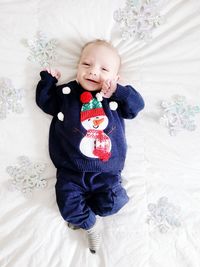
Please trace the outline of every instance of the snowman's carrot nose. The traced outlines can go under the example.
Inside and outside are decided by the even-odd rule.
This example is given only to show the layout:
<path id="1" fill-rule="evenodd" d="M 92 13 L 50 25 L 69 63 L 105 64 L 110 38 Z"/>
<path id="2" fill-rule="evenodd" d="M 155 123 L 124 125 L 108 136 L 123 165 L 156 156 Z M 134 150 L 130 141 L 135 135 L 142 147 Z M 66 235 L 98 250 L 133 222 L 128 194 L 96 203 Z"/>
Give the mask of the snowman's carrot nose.
<path id="1" fill-rule="evenodd" d="M 102 119 L 94 120 L 93 122 L 94 126 L 99 126 L 102 122 L 103 124 L 104 118 L 100 118 Z"/>

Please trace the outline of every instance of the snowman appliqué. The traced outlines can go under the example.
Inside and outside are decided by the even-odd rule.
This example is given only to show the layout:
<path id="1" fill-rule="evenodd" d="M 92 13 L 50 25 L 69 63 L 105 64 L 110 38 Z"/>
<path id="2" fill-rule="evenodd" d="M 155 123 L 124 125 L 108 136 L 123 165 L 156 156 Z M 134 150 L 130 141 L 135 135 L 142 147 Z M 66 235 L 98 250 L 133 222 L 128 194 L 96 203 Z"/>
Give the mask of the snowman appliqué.
<path id="1" fill-rule="evenodd" d="M 80 143 L 80 151 L 88 157 L 94 158 L 98 158 L 103 161 L 109 160 L 111 153 L 111 141 L 108 135 L 103 131 L 107 126 L 109 121 L 103 109 L 101 102 L 97 98 L 93 98 L 92 94 L 89 92 L 85 92 L 81 94 L 80 99 L 83 104 L 81 110 L 81 115 L 80 117 L 82 125 L 87 131 L 85 136 L 82 139 Z"/>
<path id="2" fill-rule="evenodd" d="M 103 161 L 107 161 L 111 156 L 111 141 L 108 135 L 103 131 L 107 126 L 109 122 L 108 118 L 105 113 L 103 109 L 101 101 L 103 100 L 103 96 L 101 92 L 96 94 L 96 98 L 92 96 L 91 92 L 85 92 L 81 94 L 80 99 L 83 104 L 81 110 L 80 118 L 82 125 L 87 131 L 80 143 L 80 151 L 88 157 L 94 158 L 98 158 Z M 111 101 L 109 104 L 111 110 L 116 110 L 118 106 L 117 102 Z M 69 87 L 63 87 L 62 91 L 64 95 L 70 94 L 71 90 Z M 61 111 L 56 115 L 60 121 L 64 121 L 64 115 Z"/>

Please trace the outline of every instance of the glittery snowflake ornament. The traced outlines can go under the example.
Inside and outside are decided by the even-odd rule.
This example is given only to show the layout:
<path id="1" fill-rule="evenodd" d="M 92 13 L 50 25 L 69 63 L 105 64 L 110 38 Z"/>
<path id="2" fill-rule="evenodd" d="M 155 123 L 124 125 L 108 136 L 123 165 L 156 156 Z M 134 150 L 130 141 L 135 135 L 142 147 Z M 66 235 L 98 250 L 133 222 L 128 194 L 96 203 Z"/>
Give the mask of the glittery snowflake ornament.
<path id="1" fill-rule="evenodd" d="M 48 40 L 46 36 L 43 33 L 39 32 L 38 32 L 36 36 L 31 40 L 28 40 L 27 39 L 26 44 L 29 48 L 30 56 L 29 54 L 28 60 L 32 61 L 30 62 L 35 62 L 39 64 L 40 66 L 44 68 L 50 66 L 50 65 L 56 58 L 56 52 L 55 50 L 57 45 L 57 41 L 54 39 L 52 39 Z"/>
<path id="2" fill-rule="evenodd" d="M 169 129 L 170 135 L 175 136 L 180 130 L 185 129 L 190 131 L 194 131 L 196 128 L 194 117 L 197 113 L 200 113 L 200 105 L 193 106 L 186 103 L 186 98 L 183 96 L 175 96 L 173 100 L 169 102 L 167 101 L 163 101 L 161 102 L 161 106 L 163 109 L 163 114 L 161 118 L 160 119 L 160 123 Z"/>
<path id="3" fill-rule="evenodd" d="M 23 94 L 23 90 L 21 89 L 16 89 L 13 85 L 10 79 L 6 78 L 1 78 L 0 81 L 0 119 L 5 119 L 10 112 L 18 113 L 18 114 L 23 112 L 23 109 L 21 101 L 22 101 Z"/>
<path id="4" fill-rule="evenodd" d="M 43 177 L 42 179 L 42 174 L 45 170 L 46 166 L 44 163 L 32 163 L 27 156 L 20 156 L 18 159 L 18 166 L 8 166 L 6 170 L 8 174 L 12 177 L 11 181 L 14 188 L 19 190 L 23 192 L 24 194 L 28 194 L 32 193 L 34 189 L 41 189 L 46 187 L 47 186 L 47 182 Z"/>
<path id="5" fill-rule="evenodd" d="M 168 198 L 164 196 L 160 198 L 157 202 L 157 204 L 151 202 L 148 206 L 148 210 L 150 214 L 147 219 L 147 223 L 154 228 L 157 228 L 161 233 L 165 233 L 172 229 L 176 228 L 181 226 L 180 217 L 180 208 L 176 206 L 175 207 L 172 203 L 168 202 Z"/>
<path id="6" fill-rule="evenodd" d="M 127 0 L 125 8 L 116 10 L 114 13 L 114 20 L 118 23 L 120 28 L 121 36 L 124 40 L 132 38 L 136 40 L 140 40 L 142 39 L 146 41 L 150 40 L 152 37 L 152 31 L 164 22 L 164 18 L 160 15 L 160 11 L 162 4 L 165 0 L 142 0 L 138 1 L 134 0 Z"/>

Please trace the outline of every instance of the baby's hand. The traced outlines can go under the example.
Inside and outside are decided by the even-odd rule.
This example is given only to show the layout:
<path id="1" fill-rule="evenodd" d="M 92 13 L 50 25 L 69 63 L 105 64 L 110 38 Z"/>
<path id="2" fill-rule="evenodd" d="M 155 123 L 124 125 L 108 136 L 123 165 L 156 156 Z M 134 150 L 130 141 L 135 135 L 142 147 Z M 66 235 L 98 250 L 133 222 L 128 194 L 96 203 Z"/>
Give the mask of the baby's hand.
<path id="1" fill-rule="evenodd" d="M 50 74 L 57 79 L 59 79 L 61 76 L 61 74 L 57 69 L 53 70 L 50 68 L 46 68 L 45 70 Z"/>
<path id="2" fill-rule="evenodd" d="M 102 85 L 102 89 L 101 92 L 103 93 L 103 97 L 108 98 L 110 98 L 115 91 L 116 91 L 117 85 L 117 81 L 115 80 L 105 80 L 107 81 L 103 81 Z"/>

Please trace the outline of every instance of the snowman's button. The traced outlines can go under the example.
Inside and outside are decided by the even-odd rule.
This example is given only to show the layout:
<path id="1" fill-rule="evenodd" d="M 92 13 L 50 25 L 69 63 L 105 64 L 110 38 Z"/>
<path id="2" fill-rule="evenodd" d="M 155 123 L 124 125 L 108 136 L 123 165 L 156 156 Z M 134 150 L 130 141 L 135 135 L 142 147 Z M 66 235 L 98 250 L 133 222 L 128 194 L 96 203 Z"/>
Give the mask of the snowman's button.
<path id="1" fill-rule="evenodd" d="M 60 111 L 57 115 L 58 119 L 61 121 L 65 120 L 64 119 L 64 114 L 61 112 Z"/>
<path id="2" fill-rule="evenodd" d="M 70 87 L 66 87 L 62 88 L 63 95 L 64 94 L 70 94 L 71 90 Z"/>
<path id="3" fill-rule="evenodd" d="M 109 104 L 111 110 L 116 110 L 118 107 L 118 103 L 114 101 L 111 101 Z"/>

